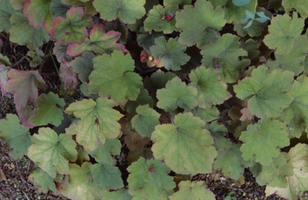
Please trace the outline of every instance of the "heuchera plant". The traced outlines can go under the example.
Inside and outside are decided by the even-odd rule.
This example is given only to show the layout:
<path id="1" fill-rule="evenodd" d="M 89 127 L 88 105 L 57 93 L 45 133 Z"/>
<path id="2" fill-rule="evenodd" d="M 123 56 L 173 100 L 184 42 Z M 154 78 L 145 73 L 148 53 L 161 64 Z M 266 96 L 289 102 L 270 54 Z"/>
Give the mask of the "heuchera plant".
<path id="1" fill-rule="evenodd" d="M 308 190 L 308 77 L 308 40 L 305 23 L 308 17 L 308 1 L 296 0 L 269 1 L 262 0 L 63 0 L 0 0 L 0 32 L 6 32 L 11 42 L 27 46 L 31 70 L 17 70 L 10 61 L 10 54 L 0 54 L 0 86 L 2 95 L 13 95 L 18 115 L 10 114 L 0 121 L 0 139 L 8 143 L 11 157 L 19 159 L 26 155 L 36 164 L 29 178 L 43 193 L 49 190 L 75 200 L 114 199 L 186 199 L 215 199 L 214 194 L 206 188 L 203 181 L 190 182 L 193 176 L 217 171 L 235 180 L 242 178 L 245 167 L 251 171 L 260 185 L 266 185 L 266 195 L 276 194 L 288 199 L 296 199 Z M 46 62 L 46 51 L 60 69 L 58 73 L 62 86 L 62 91 L 50 90 L 41 75 L 41 64 Z M 65 89 L 76 90 L 79 94 L 72 101 Z M 128 157 L 123 152 L 124 146 L 129 150 Z M 0 49 L 4 41 L 0 39 Z M 127 169 L 119 168 L 124 165 Z"/>

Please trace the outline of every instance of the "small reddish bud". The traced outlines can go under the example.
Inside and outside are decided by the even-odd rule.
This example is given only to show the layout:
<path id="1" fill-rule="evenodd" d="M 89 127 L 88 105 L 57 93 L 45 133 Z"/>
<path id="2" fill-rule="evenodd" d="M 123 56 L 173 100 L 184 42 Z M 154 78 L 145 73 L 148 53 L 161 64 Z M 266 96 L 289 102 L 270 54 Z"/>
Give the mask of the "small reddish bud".
<path id="1" fill-rule="evenodd" d="M 216 69 L 220 69 L 221 65 L 220 67 L 220 64 L 217 64 L 216 67 Z"/>
<path id="2" fill-rule="evenodd" d="M 13 169 L 9 168 L 8 167 L 8 171 L 11 171 Z"/>
<path id="3" fill-rule="evenodd" d="M 32 162 L 30 165 L 30 168 L 34 167 L 34 164 Z"/>
<path id="4" fill-rule="evenodd" d="M 23 177 L 23 180 L 27 180 L 26 179 L 23 175 L 22 179 Z"/>
<path id="5" fill-rule="evenodd" d="M 4 190 L 5 189 L 3 185 L 1 188 L 1 190 Z"/>
<path id="6" fill-rule="evenodd" d="M 2 169 L 4 172 L 6 169 L 6 167 L 4 165 Z"/>
<path id="7" fill-rule="evenodd" d="M 69 32 L 65 32 L 66 35 L 69 35 L 71 33 Z"/>
<path id="8" fill-rule="evenodd" d="M 149 168 L 149 172 L 152 173 L 153 172 L 153 168 L 151 168 L 153 167 Z"/>
<path id="9" fill-rule="evenodd" d="M 170 21 L 171 21 L 173 17 L 171 15 L 167 15 L 167 20 Z"/>
<path id="10" fill-rule="evenodd" d="M 141 62 L 142 61 L 146 59 L 147 58 L 143 55 L 141 56 L 140 57 Z"/>

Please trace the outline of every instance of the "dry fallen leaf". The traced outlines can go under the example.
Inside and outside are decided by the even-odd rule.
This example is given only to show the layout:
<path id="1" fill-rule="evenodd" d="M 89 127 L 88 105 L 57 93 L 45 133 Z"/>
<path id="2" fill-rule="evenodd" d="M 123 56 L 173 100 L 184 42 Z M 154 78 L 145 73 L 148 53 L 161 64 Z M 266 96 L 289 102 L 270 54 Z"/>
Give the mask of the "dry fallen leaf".
<path id="1" fill-rule="evenodd" d="M 6 181 L 7 180 L 4 174 L 2 169 L 0 169 L 0 181 Z"/>

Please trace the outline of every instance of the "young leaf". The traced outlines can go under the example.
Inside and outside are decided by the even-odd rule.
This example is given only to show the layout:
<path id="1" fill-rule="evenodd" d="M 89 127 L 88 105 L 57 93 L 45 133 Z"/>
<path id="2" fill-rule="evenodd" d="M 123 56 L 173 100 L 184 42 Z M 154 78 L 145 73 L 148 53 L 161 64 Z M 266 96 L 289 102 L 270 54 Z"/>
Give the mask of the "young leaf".
<path id="1" fill-rule="evenodd" d="M 114 104 L 112 101 L 105 98 L 97 98 L 96 102 L 91 99 L 87 100 L 87 99 L 74 103 L 70 104 L 68 108 L 64 111 L 68 114 L 73 114 L 77 117 L 81 119 L 74 123 L 68 128 L 66 130 L 67 134 L 73 135 L 77 134 L 77 142 L 82 145 L 87 149 L 91 151 L 97 149 L 100 145 L 105 143 L 106 138 L 112 139 L 117 137 L 120 133 L 120 125 L 117 121 L 123 116 L 119 112 L 113 109 Z"/>
<path id="2" fill-rule="evenodd" d="M 145 0 L 108 0 L 102 1 L 98 0 L 94 0 L 93 5 L 96 10 L 100 13 L 100 17 L 103 19 L 110 21 L 120 18 L 124 23 L 133 24 L 138 19 L 142 18 L 146 13 L 144 6 L 145 4 Z"/>
<path id="3" fill-rule="evenodd" d="M 52 16 L 49 9 L 51 4 L 51 1 L 41 0 L 24 0 L 25 4 L 23 10 L 23 14 L 28 18 L 29 22 L 34 28 L 38 30 L 39 29 L 45 25 L 46 26 L 46 30 L 50 30 L 50 23 L 52 20 Z"/>
<path id="4" fill-rule="evenodd" d="M 308 185 L 308 179 L 307 175 L 308 167 L 307 168 L 308 164 L 307 162 L 308 158 L 307 150 L 308 148 L 307 144 L 297 144 L 295 147 L 291 148 L 291 149 L 288 154 L 290 159 L 289 163 L 293 165 L 294 169 L 293 170 L 293 175 L 287 177 L 288 182 L 288 186 L 285 188 L 267 186 L 265 191 L 267 196 L 271 195 L 271 194 L 275 193 L 284 198 L 289 199 L 296 199 L 301 196 L 302 196 L 303 192 L 307 191 Z"/>
<path id="5" fill-rule="evenodd" d="M 47 193 L 48 191 L 49 190 L 56 191 L 56 186 L 54 182 L 52 177 L 46 172 L 39 167 L 35 167 L 31 172 L 28 179 L 30 181 L 39 189 L 39 192 Z"/>
<path id="6" fill-rule="evenodd" d="M 39 134 L 33 135 L 31 140 L 32 144 L 28 150 L 28 157 L 32 160 L 37 163 L 40 168 L 46 172 L 53 178 L 55 178 L 57 173 L 62 174 L 69 174 L 69 164 L 68 166 L 69 161 L 75 161 L 77 157 L 76 144 L 72 137 L 66 134 L 61 134 L 59 135 L 50 128 L 39 128 Z"/>
<path id="7" fill-rule="evenodd" d="M 215 196 L 210 190 L 206 189 L 205 188 L 205 182 L 203 181 L 195 182 L 185 181 L 181 181 L 179 184 L 179 191 L 170 196 L 169 195 L 170 200 L 194 200 L 198 199 L 215 200 Z"/>
<path id="8" fill-rule="evenodd" d="M 66 14 L 66 18 L 60 17 L 55 17 L 51 23 L 51 29 L 49 32 L 51 40 L 57 41 L 61 41 L 63 44 L 67 44 L 69 42 L 74 42 L 79 43 L 83 42 L 88 35 L 88 33 L 86 27 L 91 27 L 93 23 L 92 20 L 89 15 L 84 12 L 83 8 L 79 7 L 73 7 L 68 10 Z"/>
<path id="9" fill-rule="evenodd" d="M 91 73 L 93 70 L 93 59 L 95 56 L 95 54 L 91 52 L 84 52 L 81 57 L 76 57 L 70 64 L 73 68 L 74 72 L 78 74 L 78 77 L 80 81 L 87 82 L 89 81 L 89 77 Z"/>
<path id="10" fill-rule="evenodd" d="M 170 81 L 166 84 L 166 88 L 158 90 L 157 93 L 158 102 L 157 105 L 159 108 L 163 109 L 168 112 L 168 111 L 172 111 L 176 109 L 178 107 L 180 107 L 184 109 L 192 109 L 197 106 L 197 102 L 195 98 L 197 94 L 197 89 L 193 87 L 189 86 L 188 86 L 177 77 L 175 77 Z"/>
<path id="11" fill-rule="evenodd" d="M 279 157 L 280 149 L 278 148 L 282 148 L 288 146 L 290 142 L 288 136 L 285 126 L 280 122 L 276 120 L 270 118 L 266 118 L 261 120 L 256 124 L 248 126 L 246 131 L 241 134 L 240 140 L 244 142 L 242 145 L 241 150 L 243 153 L 242 157 L 246 160 L 250 160 L 254 159 L 262 165 L 268 165 L 272 162 L 273 158 Z"/>
<path id="12" fill-rule="evenodd" d="M 252 72 L 252 77 L 247 77 L 241 81 L 234 88 L 237 97 L 243 100 L 248 100 L 248 107 L 251 113 L 261 118 L 279 116 L 284 108 L 286 108 L 292 102 L 293 98 L 288 93 L 291 89 L 291 84 L 293 81 L 294 72 L 286 71 L 281 71 L 279 68 L 270 73 L 266 66 L 260 66 Z"/>
<path id="13" fill-rule="evenodd" d="M 151 137 L 151 135 L 155 128 L 155 126 L 159 124 L 159 120 L 160 114 L 155 111 L 155 110 L 151 108 L 147 105 L 143 105 L 145 106 L 138 106 L 137 110 L 137 115 L 135 115 L 132 119 L 132 126 L 141 136 L 146 137 Z"/>
<path id="14" fill-rule="evenodd" d="M 59 63 L 66 62 L 70 63 L 71 62 L 73 58 L 67 54 L 67 46 L 68 46 L 67 44 L 63 44 L 63 43 L 59 41 L 60 42 L 55 42 L 55 47 L 53 49 L 53 54 L 56 56 Z"/>
<path id="15" fill-rule="evenodd" d="M 37 86 L 41 89 L 45 89 L 45 83 L 43 79 L 38 72 L 39 71 L 22 71 L 11 69 L 7 74 L 9 78 L 9 80 L 7 83 L 6 89 L 8 93 L 13 93 L 14 95 L 14 102 L 17 109 L 18 110 L 22 112 L 25 108 L 27 104 L 28 100 L 36 104 L 35 100 L 37 99 L 38 95 L 38 91 Z"/>
<path id="16" fill-rule="evenodd" d="M 8 143 L 10 150 L 9 154 L 12 158 L 16 159 L 20 159 L 25 155 L 27 155 L 28 149 L 31 144 L 31 136 L 29 132 L 28 133 L 29 129 L 24 126 L 19 124 L 19 120 L 17 116 L 12 114 L 8 114 L 5 119 L 1 119 L 0 122 L 0 137 L 3 141 Z"/>
<path id="17" fill-rule="evenodd" d="M 129 193 L 137 199 L 159 200 L 163 200 L 173 193 L 173 189 L 176 186 L 174 182 L 172 177 L 167 175 L 170 171 L 170 168 L 165 165 L 166 164 L 159 160 L 149 160 L 147 161 L 143 158 L 141 158 L 128 167 L 130 174 L 128 178 L 129 188 Z"/>
<path id="18" fill-rule="evenodd" d="M 116 167 L 112 166 L 113 165 L 102 163 L 98 163 L 100 164 L 95 164 L 91 166 L 91 172 L 95 183 L 99 186 L 106 190 L 114 189 L 112 190 L 114 190 L 122 188 L 124 186 L 123 183 L 120 170 Z"/>
<path id="19" fill-rule="evenodd" d="M 153 55 L 155 57 L 161 60 L 161 61 L 163 65 L 167 70 L 171 70 L 176 71 L 181 69 L 180 66 L 185 64 L 189 61 L 190 57 L 186 54 L 183 52 L 186 50 L 186 46 L 181 44 L 177 42 L 177 38 L 170 38 L 167 43 L 164 37 L 160 37 L 156 39 L 155 38 L 155 43 L 156 44 L 151 47 L 150 46 L 150 51 Z"/>
<path id="20" fill-rule="evenodd" d="M 305 0 L 283 0 L 282 3 L 281 3 L 284 8 L 286 13 L 288 13 L 294 9 L 295 7 L 296 11 L 296 12 L 300 13 L 301 17 L 305 19 L 306 18 L 308 17 L 308 12 L 306 8 L 308 7 L 308 2 Z"/>
<path id="21" fill-rule="evenodd" d="M 227 90 L 227 85 L 219 80 L 219 72 L 218 70 L 208 69 L 202 66 L 201 66 L 195 70 L 192 70 L 190 74 L 190 78 L 191 82 L 189 85 L 194 87 L 197 88 L 197 96 L 198 106 L 204 108 L 208 107 L 212 105 L 221 104 L 226 100 L 231 97 L 231 95 Z"/>
<path id="22" fill-rule="evenodd" d="M 112 30 L 106 33 L 104 29 L 104 26 L 100 24 L 95 24 L 90 33 L 90 39 L 86 38 L 84 42 L 80 44 L 81 43 L 72 43 L 68 46 L 67 53 L 71 56 L 75 56 L 79 55 L 85 51 L 92 51 L 97 54 L 111 53 L 115 50 L 120 50 L 124 52 L 128 51 L 126 50 L 124 45 L 119 43 L 115 43 L 121 38 L 121 33 Z"/>
<path id="23" fill-rule="evenodd" d="M 70 64 L 66 62 L 62 62 L 60 65 L 60 70 L 59 74 L 62 79 L 64 86 L 65 89 L 75 89 L 78 84 L 77 74 L 75 73 L 74 73 L 73 69 L 70 65 Z"/>
<path id="24" fill-rule="evenodd" d="M 7 31 L 5 32 L 9 32 L 11 27 L 10 17 L 15 13 L 15 11 L 10 2 L 11 1 L 5 0 L 0 0 L 0 32 Z"/>
<path id="25" fill-rule="evenodd" d="M 121 150 L 121 145 L 120 141 L 116 138 L 117 139 L 109 139 L 107 138 L 105 143 L 104 144 L 99 146 L 98 148 L 93 151 L 86 150 L 96 161 L 100 163 L 102 162 L 112 165 L 114 164 L 115 160 L 111 155 L 119 155 Z"/>
<path id="26" fill-rule="evenodd" d="M 142 86 L 143 86 L 142 79 L 139 75 L 133 72 L 134 68 L 134 61 L 129 55 L 125 55 L 119 51 L 115 51 L 110 55 L 105 54 L 94 58 L 94 70 L 91 74 L 89 78 L 90 81 L 89 86 L 91 92 L 98 93 L 102 97 L 111 97 L 117 104 L 124 103 L 128 100 L 136 100 Z"/>
<path id="27" fill-rule="evenodd" d="M 302 135 L 303 131 L 308 130 L 308 104 L 307 100 L 308 96 L 308 79 L 307 77 L 302 75 L 295 80 L 292 86 L 292 91 L 291 89 L 290 94 L 294 99 L 290 105 L 283 111 L 283 114 L 285 125 L 288 125 L 291 133 L 292 133 L 292 135 L 298 138 Z"/>
<path id="28" fill-rule="evenodd" d="M 229 23 L 236 22 L 240 22 L 245 17 L 246 11 L 255 12 L 256 8 L 257 4 L 258 6 L 257 0 L 251 0 L 246 4 L 242 6 L 238 6 L 231 3 L 231 0 L 218 0 L 220 1 L 214 0 L 209 0 L 213 5 L 216 9 L 219 5 L 219 7 L 222 7 L 225 14 L 224 17 L 227 21 Z M 236 0 L 239 1 L 248 1 L 246 0 Z"/>
<path id="29" fill-rule="evenodd" d="M 223 36 L 219 38 L 217 42 L 214 46 L 208 45 L 204 46 L 201 52 L 202 56 L 203 56 L 202 63 L 206 68 L 214 68 L 218 65 L 220 66 L 219 70 L 221 71 L 221 80 L 227 83 L 232 83 L 237 81 L 238 71 L 243 68 L 250 64 L 245 62 L 248 60 L 239 60 L 239 57 L 243 56 L 247 56 L 247 52 L 243 49 L 239 48 L 240 44 L 238 40 L 240 39 L 235 35 L 228 34 L 224 34 Z"/>
<path id="30" fill-rule="evenodd" d="M 69 164 L 69 171 L 70 171 L 69 175 L 70 179 L 68 188 L 62 189 L 62 194 L 67 197 L 76 200 L 93 200 L 102 199 L 101 190 L 101 188 L 95 183 L 93 179 L 94 179 L 91 173 L 91 170 L 92 164 L 88 162 L 84 162 L 81 167 L 75 164 Z"/>
<path id="31" fill-rule="evenodd" d="M 180 114 L 177 114 L 174 119 L 174 124 L 169 124 L 157 125 L 154 132 L 152 134 L 152 139 L 154 143 L 152 150 L 156 159 L 162 159 L 171 169 L 177 173 L 186 174 L 208 173 L 212 172 L 212 164 L 217 154 L 215 148 L 211 146 L 213 139 L 208 131 L 202 128 L 205 126 L 205 122 L 189 113 Z"/>
<path id="32" fill-rule="evenodd" d="M 50 124 L 54 124 L 52 125 L 58 126 L 60 125 L 63 118 L 63 114 L 62 109 L 65 105 L 65 104 L 64 100 L 59 98 L 58 95 L 51 92 L 50 92 L 46 95 L 47 94 L 42 94 L 36 99 L 37 105 L 38 103 L 39 108 L 34 110 L 34 116 L 33 116 L 29 119 L 29 123 L 30 123 L 36 126 L 40 126 Z"/>
<path id="33" fill-rule="evenodd" d="M 163 31 L 163 33 L 168 34 L 172 33 L 176 29 L 175 25 L 176 21 L 174 17 L 177 10 L 178 11 L 179 10 L 178 5 L 166 6 L 165 8 L 161 5 L 157 5 L 152 8 L 147 15 L 147 17 L 144 22 L 144 29 L 147 31 L 153 31 L 151 30 L 158 31 Z M 172 18 L 170 21 L 167 17 L 168 15 L 173 17 Z"/>
<path id="34" fill-rule="evenodd" d="M 6 86 L 8 79 L 8 78 L 7 74 L 10 68 L 0 63 L 0 87 L 2 96 L 4 96 L 6 93 Z"/>
<path id="35" fill-rule="evenodd" d="M 242 153 L 240 151 L 241 144 L 233 144 L 230 148 L 226 149 L 218 150 L 217 152 L 218 154 L 215 162 L 214 165 L 216 169 L 222 169 L 222 172 L 227 176 L 237 181 L 244 172 L 244 168 L 249 166 L 249 162 L 245 161 L 242 157 Z"/>
<path id="36" fill-rule="evenodd" d="M 294 39 L 300 35 L 303 29 L 304 25 L 304 21 L 302 18 L 298 18 L 296 11 L 295 13 L 294 11 L 292 19 L 288 14 L 282 15 L 278 15 L 274 18 L 272 20 L 268 30 L 269 34 L 266 35 L 264 39 L 264 43 L 270 48 L 272 49 L 276 49 L 275 53 L 280 54 L 285 54 L 290 53 L 293 47 L 294 43 Z"/>
<path id="37" fill-rule="evenodd" d="M 38 30 L 34 28 L 34 27 L 30 25 L 28 19 L 20 12 L 16 12 L 10 19 L 11 24 L 12 22 L 12 26 L 10 30 L 10 41 L 13 42 L 17 43 L 20 45 L 27 45 L 27 47 L 31 50 L 33 50 L 41 46 L 45 43 L 49 41 L 49 36 L 48 34 L 42 26 L 39 30 Z"/>
<path id="38" fill-rule="evenodd" d="M 226 21 L 224 18 L 224 11 L 218 6 L 215 11 L 211 3 L 205 0 L 198 0 L 193 7 L 192 5 L 185 5 L 183 10 L 176 13 L 176 27 L 184 31 L 180 35 L 179 42 L 188 46 L 192 46 L 196 43 L 199 48 L 207 44 L 215 44 L 219 35 L 217 31 L 220 31 L 223 26 L 225 25 Z"/>

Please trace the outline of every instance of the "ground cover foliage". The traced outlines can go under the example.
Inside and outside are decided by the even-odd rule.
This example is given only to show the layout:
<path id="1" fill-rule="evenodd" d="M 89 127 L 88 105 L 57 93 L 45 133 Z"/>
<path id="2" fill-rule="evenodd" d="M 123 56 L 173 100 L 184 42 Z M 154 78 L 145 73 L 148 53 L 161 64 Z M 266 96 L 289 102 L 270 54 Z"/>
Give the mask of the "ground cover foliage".
<path id="1" fill-rule="evenodd" d="M 296 199 L 304 195 L 308 188 L 307 160 L 308 98 L 308 41 L 305 21 L 308 16 L 304 0 L 284 0 L 280 1 L 256 0 L 87 0 L 0 0 L 0 32 L 6 32 L 11 42 L 28 47 L 27 58 L 30 62 L 30 69 L 18 69 L 8 55 L 0 54 L 0 85 L 2 95 L 13 94 L 17 114 L 9 114 L 0 121 L 0 139 L 9 144 L 11 157 L 18 160 L 26 154 L 35 164 L 30 176 L 36 186 L 44 192 L 51 190 L 72 199 L 195 199 L 215 199 L 214 193 L 206 189 L 203 181 L 192 181 L 194 176 L 218 171 L 235 180 L 240 179 L 247 168 L 252 172 L 259 185 L 266 185 L 266 195 L 275 193 L 287 199 Z M 48 85 L 42 75 L 47 58 L 58 72 L 60 89 L 55 89 Z M 124 161 L 120 155 L 124 145 L 129 149 L 129 156 Z M 122 162 L 127 163 L 127 170 L 119 167 Z M 0 39 L 0 48 L 4 42 Z"/>

